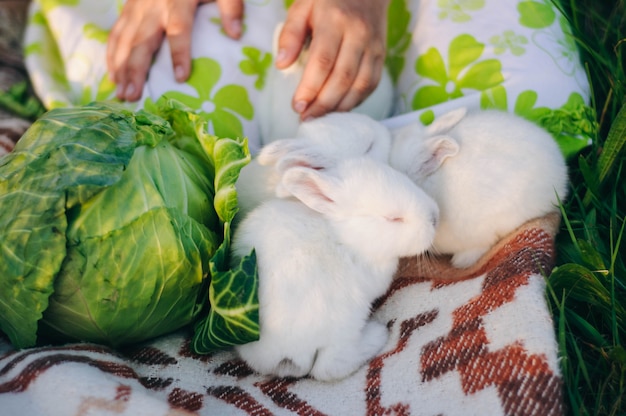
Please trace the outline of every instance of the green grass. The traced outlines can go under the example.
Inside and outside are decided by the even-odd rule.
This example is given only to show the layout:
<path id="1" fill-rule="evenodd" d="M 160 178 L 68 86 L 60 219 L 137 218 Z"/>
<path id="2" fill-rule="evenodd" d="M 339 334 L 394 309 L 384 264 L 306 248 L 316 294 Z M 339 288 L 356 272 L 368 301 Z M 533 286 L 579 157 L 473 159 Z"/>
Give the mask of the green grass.
<path id="1" fill-rule="evenodd" d="M 571 193 L 562 206 L 563 220 L 561 230 L 557 237 L 557 268 L 549 275 L 548 295 L 552 307 L 559 346 L 568 410 L 570 415 L 626 415 L 626 183 L 625 179 L 626 109 L 624 102 L 626 91 L 626 8 L 625 0 L 608 1 L 586 0 L 561 0 L 560 4 L 571 22 L 592 87 L 592 105 L 595 109 L 598 126 L 592 145 L 570 163 Z"/>

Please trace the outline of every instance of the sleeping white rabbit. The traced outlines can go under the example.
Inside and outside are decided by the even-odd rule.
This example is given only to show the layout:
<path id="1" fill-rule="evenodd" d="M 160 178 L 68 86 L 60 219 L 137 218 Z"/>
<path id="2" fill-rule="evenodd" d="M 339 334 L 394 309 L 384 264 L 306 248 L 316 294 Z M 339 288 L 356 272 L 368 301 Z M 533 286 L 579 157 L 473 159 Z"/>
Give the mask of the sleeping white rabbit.
<path id="1" fill-rule="evenodd" d="M 440 219 L 433 246 L 433 252 L 452 255 L 451 263 L 457 268 L 469 267 L 482 257 L 496 242 L 529 220 L 542 216 L 557 209 L 558 202 L 567 196 L 567 168 L 562 153 L 552 136 L 539 126 L 519 116 L 496 110 L 468 112 L 463 108 L 443 115 L 426 128 L 418 123 L 394 131 L 390 164 L 410 177 L 438 202 L 440 210 Z"/>
<path id="2" fill-rule="evenodd" d="M 258 109 L 261 134 L 261 141 L 263 145 L 278 139 L 294 137 L 300 123 L 300 115 L 292 109 L 292 98 L 301 79 L 303 74 L 309 51 L 305 48 L 296 61 L 288 68 L 279 71 L 273 64 L 269 69 L 266 78 L 266 84 L 261 93 Z M 394 89 L 390 74 L 384 67 L 380 80 L 376 88 L 361 104 L 354 108 L 352 112 L 368 115 L 376 120 L 381 120 L 390 116 L 393 109 Z M 277 38 L 284 23 L 280 23 L 274 31 L 273 51 L 275 57 L 278 49 Z"/>
<path id="3" fill-rule="evenodd" d="M 356 113 L 336 112 L 301 123 L 294 137 L 274 141 L 264 146 L 256 157 L 242 169 L 236 184 L 240 216 L 244 215 L 263 201 L 278 195 L 284 198 L 287 194 L 280 185 L 279 177 L 286 169 L 293 166 L 305 166 L 319 168 L 326 168 L 336 165 L 338 160 L 349 157 L 368 156 L 385 163 L 388 162 L 391 145 L 391 133 L 384 125 L 368 116 Z"/>
<path id="4" fill-rule="evenodd" d="M 319 170 L 308 167 L 292 167 L 282 174 L 282 184 L 296 199 L 273 199 L 266 201 L 244 218 L 233 235 L 231 256 L 235 262 L 255 249 L 259 275 L 260 337 L 257 341 L 235 347 L 241 358 L 260 374 L 300 377 L 309 374 L 318 380 L 335 380 L 348 376 L 377 354 L 387 342 L 388 332 L 386 326 L 369 318 L 371 303 L 387 291 L 401 257 L 420 255 L 432 242 L 439 211 L 434 201 L 405 176 L 388 166 L 366 157 L 341 160 L 334 168 Z"/>

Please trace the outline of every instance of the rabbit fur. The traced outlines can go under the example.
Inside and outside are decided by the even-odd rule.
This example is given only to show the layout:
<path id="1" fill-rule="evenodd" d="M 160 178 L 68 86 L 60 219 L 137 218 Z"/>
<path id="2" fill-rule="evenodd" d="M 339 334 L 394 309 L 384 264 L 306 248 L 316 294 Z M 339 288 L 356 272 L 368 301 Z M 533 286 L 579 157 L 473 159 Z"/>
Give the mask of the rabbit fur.
<path id="1" fill-rule="evenodd" d="M 566 164 L 561 151 L 552 136 L 539 126 L 519 116 L 498 110 L 468 111 L 462 107 L 437 118 L 428 128 L 416 123 L 394 131 L 390 164 L 407 175 L 438 203 L 440 211 L 440 219 L 433 245 L 433 252 L 452 255 L 451 261 L 453 266 L 461 268 L 472 266 L 500 239 L 529 220 L 556 210 L 559 202 L 567 196 L 568 177 Z"/>
<path id="2" fill-rule="evenodd" d="M 238 226 L 232 240 L 232 254 L 234 261 L 256 249 L 259 276 L 260 340 L 234 347 L 242 359 L 257 372 L 270 375 L 300 377 L 308 375 L 320 380 L 336 380 L 348 376 L 377 354 L 388 341 L 387 326 L 370 318 L 371 303 L 387 291 L 401 257 L 419 255 L 429 247 L 434 236 L 438 213 L 436 203 L 409 179 L 387 165 L 366 157 L 343 159 L 336 166 L 322 170 L 299 166 L 289 168 L 282 175 L 282 184 L 295 198 L 289 199 L 271 198 L 249 213 Z"/>
<path id="3" fill-rule="evenodd" d="M 244 215 L 265 200 L 276 196 L 283 197 L 290 196 L 282 188 L 280 181 L 281 173 L 292 166 L 306 166 L 320 169 L 334 166 L 341 159 L 366 155 L 387 164 L 391 147 L 391 132 L 379 122 L 366 115 L 355 113 L 336 112 L 301 123 L 296 132 L 295 137 L 277 140 L 264 146 L 256 157 L 242 169 L 236 184 L 239 200 L 240 214 Z"/>

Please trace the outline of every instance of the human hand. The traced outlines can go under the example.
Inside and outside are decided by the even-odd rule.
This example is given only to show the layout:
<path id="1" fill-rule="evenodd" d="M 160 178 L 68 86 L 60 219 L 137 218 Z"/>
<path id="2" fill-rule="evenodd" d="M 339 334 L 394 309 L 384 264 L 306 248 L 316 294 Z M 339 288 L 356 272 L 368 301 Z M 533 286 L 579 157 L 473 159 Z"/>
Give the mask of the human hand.
<path id="1" fill-rule="evenodd" d="M 225 34 L 237 40 L 241 35 L 242 29 L 241 21 L 244 9 L 243 0 L 128 0 L 110 33 L 107 46 L 107 64 L 110 77 L 117 85 L 116 96 L 122 100 L 135 101 L 139 99 L 154 55 L 166 37 L 170 47 L 175 77 L 178 82 L 183 82 L 189 77 L 191 64 L 191 32 L 195 14 L 198 4 L 217 1 Z"/>
<path id="2" fill-rule="evenodd" d="M 301 119 L 320 116 L 332 111 L 349 111 L 363 101 L 376 87 L 380 79 L 385 59 L 387 16 L 388 0 L 295 0 L 290 8 L 278 41 L 278 52 L 276 64 L 279 69 L 284 69 L 296 60 L 310 34 L 311 40 L 308 59 L 302 78 L 292 100 L 293 109 L 300 114 Z"/>

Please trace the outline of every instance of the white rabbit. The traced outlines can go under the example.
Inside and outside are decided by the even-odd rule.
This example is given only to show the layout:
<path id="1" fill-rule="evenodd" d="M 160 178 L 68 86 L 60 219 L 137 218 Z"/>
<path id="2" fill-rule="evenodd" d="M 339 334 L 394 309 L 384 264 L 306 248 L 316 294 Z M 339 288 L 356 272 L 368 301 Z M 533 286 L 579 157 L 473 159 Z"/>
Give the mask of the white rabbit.
<path id="1" fill-rule="evenodd" d="M 261 93 L 259 109 L 259 119 L 262 145 L 277 139 L 294 137 L 300 123 L 300 115 L 292 109 L 292 98 L 302 77 L 308 54 L 306 47 L 296 61 L 289 67 L 283 70 L 279 70 L 272 64 L 266 77 L 266 84 Z M 376 88 L 361 104 L 354 108 L 352 112 L 368 115 L 376 120 L 381 120 L 391 115 L 393 106 L 394 91 L 391 77 L 387 69 L 383 68 L 380 80 Z M 275 56 L 277 52 L 277 39 L 283 24 L 281 22 L 275 30 L 273 50 Z"/>
<path id="2" fill-rule="evenodd" d="M 328 168 L 334 166 L 341 159 L 366 155 L 388 164 L 391 142 L 391 132 L 379 122 L 366 115 L 355 113 L 336 112 L 304 122 L 298 127 L 295 138 L 277 140 L 263 147 L 257 157 L 241 170 L 236 186 L 239 198 L 238 203 L 241 217 L 263 201 L 276 196 L 284 197 L 288 195 L 280 185 L 281 174 L 288 168 L 294 166 L 305 166 L 317 168 Z"/>
<path id="3" fill-rule="evenodd" d="M 284 187 L 297 199 L 271 199 L 252 211 L 238 226 L 233 237 L 231 254 L 234 261 L 255 249 L 259 274 L 260 340 L 235 347 L 240 356 L 256 371 L 263 374 L 300 377 L 309 374 L 318 380 L 334 380 L 348 376 L 377 354 L 387 342 L 388 332 L 386 326 L 370 319 L 370 304 L 388 290 L 400 257 L 415 256 L 425 251 L 431 244 L 439 211 L 434 201 L 404 175 L 384 164 L 364 157 L 343 160 L 334 168 L 319 170 L 306 167 L 293 167 L 284 172 L 282 179 Z"/>
<path id="4" fill-rule="evenodd" d="M 512 114 L 495 110 L 467 112 L 464 108 L 445 114 L 426 128 L 417 123 L 394 131 L 390 164 L 410 177 L 438 202 L 440 210 L 440 219 L 433 246 L 433 252 L 452 255 L 452 265 L 460 268 L 472 266 L 500 239 L 531 219 L 542 216 L 556 209 L 559 199 L 563 200 L 567 195 L 567 167 L 563 156 L 553 137 L 546 131 L 532 122 Z"/>
<path id="5" fill-rule="evenodd" d="M 274 165 L 280 172 L 289 167 L 303 164 L 308 166 L 329 167 L 335 164 L 337 160 L 345 158 L 366 155 L 382 162 L 388 163 L 391 146 L 391 133 L 384 125 L 368 116 L 356 113 L 334 112 L 321 117 L 303 122 L 297 130 L 294 138 L 286 138 L 277 140 L 264 146 L 259 155 L 259 163 L 266 165 Z"/>

